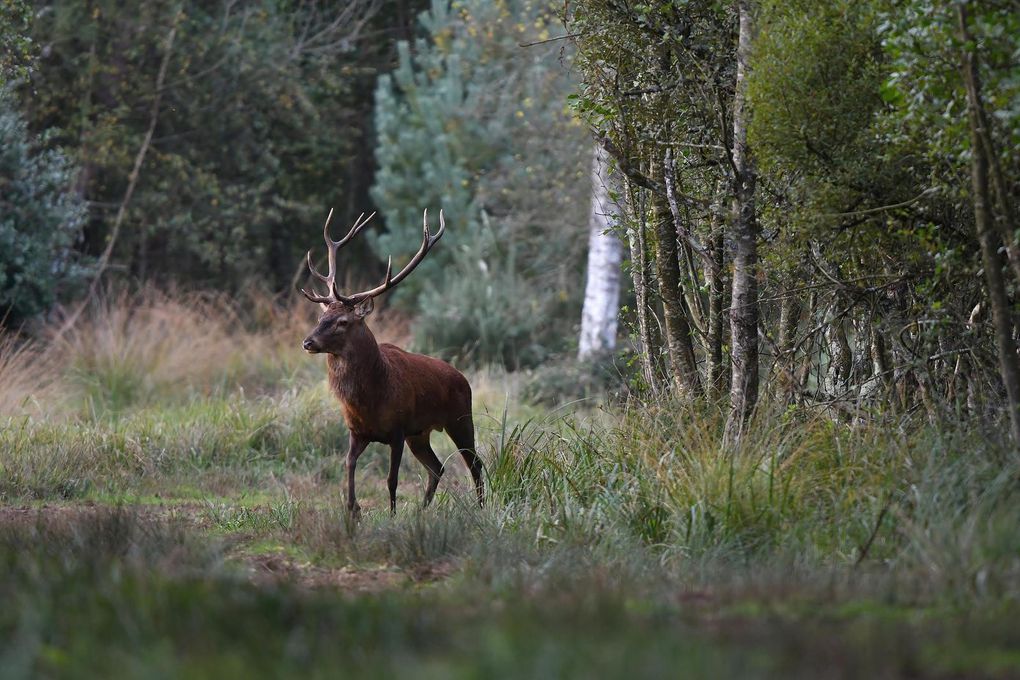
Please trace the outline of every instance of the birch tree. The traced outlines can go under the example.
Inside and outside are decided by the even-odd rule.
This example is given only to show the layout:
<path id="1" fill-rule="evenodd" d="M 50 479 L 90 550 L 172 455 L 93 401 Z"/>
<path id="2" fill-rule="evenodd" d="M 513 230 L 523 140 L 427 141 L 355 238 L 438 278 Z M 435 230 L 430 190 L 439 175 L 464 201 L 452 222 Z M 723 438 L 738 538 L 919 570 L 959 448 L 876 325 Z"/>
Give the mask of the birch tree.
<path id="1" fill-rule="evenodd" d="M 589 239 L 586 280 L 579 341 L 578 358 L 582 360 L 615 350 L 619 309 L 620 283 L 623 249 L 621 241 L 612 230 L 620 216 L 620 209 L 613 195 L 620 192 L 610 190 L 612 180 L 608 172 L 608 155 L 602 145 L 596 145 L 593 156 L 592 169 L 592 195 L 589 225 Z"/>
<path id="2" fill-rule="evenodd" d="M 758 292 L 757 217 L 755 207 L 755 188 L 756 174 L 747 143 L 747 129 L 749 109 L 745 94 L 747 74 L 750 57 L 753 27 L 750 0 L 739 0 L 739 35 L 737 53 L 737 75 L 733 109 L 733 138 L 732 161 L 734 177 L 734 214 L 733 237 L 736 244 L 732 289 L 732 301 L 730 314 L 732 343 L 731 408 L 728 430 L 738 433 L 756 405 L 759 379 L 758 372 Z"/>

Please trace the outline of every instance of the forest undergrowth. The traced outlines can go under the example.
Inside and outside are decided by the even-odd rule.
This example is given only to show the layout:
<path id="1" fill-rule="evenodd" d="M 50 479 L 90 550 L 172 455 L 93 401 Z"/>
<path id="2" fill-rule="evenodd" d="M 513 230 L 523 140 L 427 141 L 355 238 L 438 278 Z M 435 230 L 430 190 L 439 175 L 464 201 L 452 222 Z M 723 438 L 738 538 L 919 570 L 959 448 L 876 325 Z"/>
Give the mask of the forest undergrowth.
<path id="1" fill-rule="evenodd" d="M 542 372 L 471 371 L 479 449 L 486 465 L 487 505 L 475 507 L 468 477 L 442 434 L 432 440 L 448 467 L 433 508 L 419 509 L 424 477 L 413 457 L 405 456 L 397 515 L 386 511 L 384 451 L 371 447 L 359 469 L 360 522 L 343 512 L 342 461 L 347 434 L 327 388 L 323 362 L 299 352 L 311 317 L 253 294 L 240 303 L 211 296 L 145 292 L 106 298 L 69 331 L 39 331 L 33 344 L 7 335 L 0 345 L 0 600 L 0 675 L 152 676 L 155 672 L 202 677 L 229 673 L 443 677 L 673 674 L 807 677 L 1014 676 L 1020 672 L 1020 636 L 1009 623 L 1020 611 L 1020 467 L 1002 423 L 888 413 L 848 416 L 776 403 L 762 403 L 738 445 L 725 439 L 725 408 L 634 395 L 566 400 L 562 408 L 526 403 L 521 396 Z M 372 325 L 381 339 L 407 340 L 407 325 L 385 315 Z"/>

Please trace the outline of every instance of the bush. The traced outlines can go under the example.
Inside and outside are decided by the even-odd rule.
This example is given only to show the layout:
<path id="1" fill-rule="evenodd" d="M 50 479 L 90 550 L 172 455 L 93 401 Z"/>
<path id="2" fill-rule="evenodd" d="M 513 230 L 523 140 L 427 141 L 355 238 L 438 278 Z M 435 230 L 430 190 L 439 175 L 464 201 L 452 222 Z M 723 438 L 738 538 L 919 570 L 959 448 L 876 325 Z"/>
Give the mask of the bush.
<path id="1" fill-rule="evenodd" d="M 614 397 L 624 396 L 635 379 L 633 362 L 628 362 L 621 355 L 602 355 L 581 362 L 571 358 L 556 362 L 550 362 L 530 373 L 522 390 L 522 396 L 527 402 L 552 407 L 559 407 L 570 403 L 607 396 Z"/>
<path id="2" fill-rule="evenodd" d="M 82 278 L 86 271 L 82 261 L 73 253 L 72 247 L 79 238 L 85 215 L 84 200 L 71 190 L 75 171 L 64 155 L 57 151 L 40 151 L 41 141 L 30 135 L 7 90 L 0 90 L 0 323 L 16 324 L 47 309 L 54 304 L 59 293 L 68 289 Z"/>
<path id="3" fill-rule="evenodd" d="M 554 335 L 549 332 L 550 319 L 561 319 L 570 314 L 570 308 L 547 291 L 536 291 L 533 282 L 526 280 L 516 266 L 514 252 L 488 257 L 467 245 L 462 250 L 463 256 L 449 266 L 442 277 L 423 293 L 415 329 L 415 345 L 446 357 L 475 365 L 499 365 L 513 369 L 535 367 L 562 349 L 564 334 Z"/>

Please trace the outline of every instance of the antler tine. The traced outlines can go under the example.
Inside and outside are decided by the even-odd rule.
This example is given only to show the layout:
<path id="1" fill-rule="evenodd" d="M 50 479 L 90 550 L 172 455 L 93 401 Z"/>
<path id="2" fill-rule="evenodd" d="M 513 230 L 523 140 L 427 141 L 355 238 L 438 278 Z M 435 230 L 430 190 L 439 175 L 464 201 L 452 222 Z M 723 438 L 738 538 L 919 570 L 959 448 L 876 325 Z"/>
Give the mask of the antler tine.
<path id="1" fill-rule="evenodd" d="M 406 266 L 401 269 L 394 277 L 392 273 L 392 255 L 389 259 L 385 277 L 382 284 L 372 289 L 349 296 L 338 296 L 338 299 L 348 304 L 355 304 L 369 298 L 374 297 L 394 287 L 411 273 L 425 257 L 433 246 L 442 236 L 445 232 L 445 221 L 442 209 L 440 213 L 440 229 L 435 235 L 431 235 L 427 219 L 427 208 L 423 214 L 423 240 L 419 249 Z"/>
<path id="2" fill-rule="evenodd" d="M 335 301 L 337 292 L 335 287 L 336 265 L 336 254 L 340 243 L 332 241 L 329 234 L 329 228 L 334 212 L 331 208 L 324 224 L 323 234 L 327 247 L 328 273 L 324 281 L 327 286 L 327 295 Z"/>
<path id="3" fill-rule="evenodd" d="M 331 240 L 328 234 L 328 220 L 327 227 L 323 232 L 328 244 L 333 245 L 338 249 L 344 246 L 352 239 L 357 236 L 367 223 L 377 214 L 374 212 L 365 217 L 365 213 L 361 213 L 350 230 L 347 235 L 340 240 L 335 242 Z"/>
<path id="4" fill-rule="evenodd" d="M 315 302 L 327 304 L 342 299 L 335 286 L 336 272 L 336 252 L 357 235 L 374 216 L 375 212 L 365 217 L 365 213 L 361 213 L 345 237 L 338 241 L 333 241 L 329 234 L 329 228 L 335 211 L 331 208 L 323 226 L 323 236 L 327 246 L 328 271 L 325 276 L 314 267 L 310 250 L 306 255 L 306 260 L 310 273 L 316 278 L 327 285 L 327 296 L 318 295 L 315 291 L 309 292 L 301 288 L 301 291 L 307 298 Z"/>
<path id="5" fill-rule="evenodd" d="M 299 290 L 306 298 L 313 302 L 323 304 L 328 304 L 337 301 L 330 296 L 321 296 L 315 293 L 315 291 L 310 292 L 303 288 Z"/>
<path id="6" fill-rule="evenodd" d="M 310 250 L 306 253 L 306 259 L 308 268 L 311 274 L 313 275 L 321 281 L 328 283 L 329 280 L 327 276 L 323 275 L 315 269 L 312 259 L 312 254 Z"/>
<path id="7" fill-rule="evenodd" d="M 440 209 L 440 229 L 431 239 L 429 243 L 429 249 L 440 239 L 445 232 L 445 221 L 443 211 L 444 210 Z M 425 235 L 428 235 L 427 212 L 427 208 L 423 218 Z"/>

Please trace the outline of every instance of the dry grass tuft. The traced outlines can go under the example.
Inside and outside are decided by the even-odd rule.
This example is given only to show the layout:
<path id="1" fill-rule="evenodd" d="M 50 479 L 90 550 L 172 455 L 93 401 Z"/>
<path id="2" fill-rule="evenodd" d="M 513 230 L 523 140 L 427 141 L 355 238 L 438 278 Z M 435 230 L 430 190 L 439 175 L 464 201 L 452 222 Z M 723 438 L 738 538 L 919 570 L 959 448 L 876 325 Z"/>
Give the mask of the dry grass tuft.
<path id="1" fill-rule="evenodd" d="M 36 344 L 25 341 L 13 335 L 0 335 L 0 418 L 13 417 L 43 413 L 52 408 L 60 401 L 61 392 L 57 387 L 58 374 L 53 364 Z"/>
<path id="2" fill-rule="evenodd" d="M 119 412 L 158 403 L 186 401 L 198 397 L 222 396 L 241 391 L 248 395 L 275 394 L 322 380 L 325 362 L 306 356 L 299 344 L 317 320 L 319 308 L 297 297 L 285 303 L 254 288 L 233 298 L 219 293 L 184 293 L 147 288 L 137 292 L 116 292 L 99 297 L 73 327 L 59 335 L 56 325 L 42 332 L 36 342 L 27 342 L 15 336 L 0 335 L 0 416 L 43 415 L 52 418 L 81 413 Z M 397 313 L 384 311 L 373 316 L 370 324 L 380 342 L 391 342 L 405 348 L 411 336 L 408 319 Z"/>
<path id="3" fill-rule="evenodd" d="M 67 363 L 67 376 L 93 398 L 106 401 L 115 409 L 139 401 L 145 401 L 154 393 L 182 388 L 203 389 L 224 378 L 224 370 L 232 365 L 237 346 L 230 329 L 237 321 L 220 297 L 189 295 L 173 298 L 151 289 L 135 295 L 120 294 L 98 300 L 83 319 L 54 343 L 54 349 Z"/>

